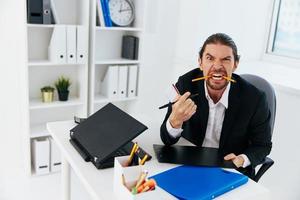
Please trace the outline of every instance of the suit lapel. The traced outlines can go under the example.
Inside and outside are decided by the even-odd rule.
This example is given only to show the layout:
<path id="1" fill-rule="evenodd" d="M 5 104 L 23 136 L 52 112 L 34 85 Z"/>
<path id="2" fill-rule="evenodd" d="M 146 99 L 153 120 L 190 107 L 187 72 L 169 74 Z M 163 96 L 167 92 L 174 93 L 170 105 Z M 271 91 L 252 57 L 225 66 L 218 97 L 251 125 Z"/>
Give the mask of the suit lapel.
<path id="1" fill-rule="evenodd" d="M 226 109 L 223 124 L 221 134 L 220 143 L 219 148 L 222 149 L 226 141 L 227 137 L 230 132 L 231 128 L 235 121 L 236 115 L 240 105 L 239 92 L 239 84 L 238 82 L 236 83 L 232 83 L 231 86 L 229 93 L 229 95 L 228 108 Z"/>
<path id="2" fill-rule="evenodd" d="M 197 106 L 197 111 L 195 114 L 195 122 L 197 125 L 197 132 L 199 137 L 197 137 L 197 142 L 198 140 L 199 145 L 203 145 L 202 144 L 206 131 L 207 124 L 209 111 L 208 106 L 208 102 L 205 96 L 204 83 L 204 81 L 198 81 L 198 83 L 194 85 L 193 89 L 194 93 L 199 93 L 199 95 L 195 98 L 195 102 Z"/>

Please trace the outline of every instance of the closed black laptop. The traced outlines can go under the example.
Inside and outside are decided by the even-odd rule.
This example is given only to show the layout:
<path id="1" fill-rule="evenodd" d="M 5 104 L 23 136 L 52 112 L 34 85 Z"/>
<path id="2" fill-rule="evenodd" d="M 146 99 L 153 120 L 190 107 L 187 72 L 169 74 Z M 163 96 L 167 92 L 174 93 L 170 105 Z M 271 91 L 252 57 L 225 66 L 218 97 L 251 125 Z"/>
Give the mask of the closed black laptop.
<path id="1" fill-rule="evenodd" d="M 217 148 L 212 148 L 192 146 L 186 146 L 174 145 L 170 146 L 158 145 L 155 144 L 153 145 L 156 156 L 159 162 L 166 163 L 173 163 L 178 164 L 193 165 L 211 167 L 235 168 L 236 168 L 232 161 L 224 161 L 223 156 L 220 155 Z"/>
<path id="2" fill-rule="evenodd" d="M 114 158 L 115 156 L 128 155 L 133 144 L 131 141 L 148 128 L 145 125 L 135 119 L 117 107 L 110 103 L 99 110 L 77 126 L 70 130 L 71 143 L 85 160 L 86 161 L 90 161 L 98 168 L 105 168 L 113 166 Z M 141 150 L 141 154 L 146 153 Z"/>

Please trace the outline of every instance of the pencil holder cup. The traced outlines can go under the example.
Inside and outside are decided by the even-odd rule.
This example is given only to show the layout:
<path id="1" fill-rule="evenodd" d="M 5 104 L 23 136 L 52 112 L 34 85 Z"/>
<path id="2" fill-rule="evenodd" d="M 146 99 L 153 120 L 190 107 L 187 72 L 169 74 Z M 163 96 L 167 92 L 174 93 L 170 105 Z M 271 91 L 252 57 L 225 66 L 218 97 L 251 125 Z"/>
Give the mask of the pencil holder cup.
<path id="1" fill-rule="evenodd" d="M 124 156 L 120 157 L 115 157 L 114 164 L 114 195 L 115 193 L 117 199 L 132 200 L 149 199 L 150 200 L 156 199 L 160 199 L 161 193 L 166 193 L 165 191 L 160 188 L 156 187 L 155 186 L 155 190 L 153 190 L 136 194 L 132 194 L 132 193 L 129 188 L 131 188 L 136 185 L 136 183 L 141 173 L 145 170 L 145 166 L 143 165 L 130 166 L 126 166 L 128 161 L 129 156 Z"/>

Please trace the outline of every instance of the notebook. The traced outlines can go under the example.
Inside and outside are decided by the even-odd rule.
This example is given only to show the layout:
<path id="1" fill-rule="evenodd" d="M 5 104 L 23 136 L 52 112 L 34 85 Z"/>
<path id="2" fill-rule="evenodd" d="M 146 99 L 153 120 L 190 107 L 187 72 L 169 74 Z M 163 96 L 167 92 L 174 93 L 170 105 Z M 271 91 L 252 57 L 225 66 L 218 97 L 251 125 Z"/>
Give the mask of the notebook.
<path id="1" fill-rule="evenodd" d="M 194 146 L 186 146 L 174 145 L 170 146 L 160 145 L 154 144 L 153 147 L 157 158 L 159 162 L 166 163 L 182 164 L 189 165 L 206 166 L 213 167 L 232 168 L 236 168 L 232 161 L 225 161 L 223 157 L 219 152 L 217 148 L 200 147 Z"/>
<path id="2" fill-rule="evenodd" d="M 119 156 L 128 155 L 133 145 L 132 140 L 147 129 L 145 125 L 138 121 L 128 114 L 111 103 L 110 102 L 78 125 L 70 130 L 70 142 L 81 155 L 85 161 L 90 161 L 98 168 L 105 168 L 113 166 L 115 156 Z M 141 149 L 138 155 L 142 157 L 146 152 Z M 152 158 L 148 153 L 148 159 Z"/>
<path id="3" fill-rule="evenodd" d="M 176 167 L 171 169 L 155 175 L 151 177 L 156 181 L 158 186 L 173 195 L 178 199 L 201 200 L 207 200 L 212 199 L 225 193 L 246 183 L 247 183 L 248 179 L 246 176 L 241 174 L 227 171 L 220 168 L 208 167 L 203 167 L 183 165 L 183 166 Z"/>

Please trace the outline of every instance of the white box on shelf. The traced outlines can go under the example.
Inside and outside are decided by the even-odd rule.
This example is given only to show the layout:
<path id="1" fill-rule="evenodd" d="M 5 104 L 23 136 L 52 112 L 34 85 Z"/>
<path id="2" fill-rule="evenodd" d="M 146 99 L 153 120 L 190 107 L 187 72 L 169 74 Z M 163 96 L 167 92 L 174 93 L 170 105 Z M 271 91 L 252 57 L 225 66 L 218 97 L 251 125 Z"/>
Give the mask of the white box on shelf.
<path id="1" fill-rule="evenodd" d="M 53 30 L 53 31 L 48 49 L 48 56 L 50 61 L 54 63 L 66 63 L 66 26 L 62 25 L 56 25 Z"/>
<path id="2" fill-rule="evenodd" d="M 61 170 L 61 154 L 58 147 L 53 139 L 53 138 L 50 137 L 49 139 L 50 145 L 50 153 L 51 151 L 50 156 L 51 154 L 50 159 L 50 171 L 52 172 L 56 172 Z"/>
<path id="3" fill-rule="evenodd" d="M 88 47 L 87 42 L 88 44 L 87 33 L 87 28 L 83 26 L 77 26 L 77 59 L 77 63 L 80 64 L 86 64 L 87 62 L 87 55 Z"/>
<path id="4" fill-rule="evenodd" d="M 50 151 L 49 140 L 46 138 L 42 138 L 44 139 L 38 138 L 40 139 L 34 139 L 33 142 L 33 164 L 35 172 L 38 175 L 45 174 L 49 173 L 49 158 L 50 154 L 49 149 Z"/>
<path id="5" fill-rule="evenodd" d="M 66 33 L 67 39 L 67 63 L 71 64 L 75 64 L 76 62 L 76 55 L 77 57 L 76 50 L 76 26 L 74 25 L 68 25 L 67 27 L 66 25 L 66 29 L 67 35 Z"/>
<path id="6" fill-rule="evenodd" d="M 119 67 L 116 65 L 112 65 L 110 66 L 109 66 L 104 77 L 103 81 L 101 82 L 101 86 L 102 94 L 109 98 L 117 98 L 118 96 L 118 79 Z"/>
<path id="7" fill-rule="evenodd" d="M 137 96 L 137 89 L 138 73 L 138 66 L 136 65 L 131 65 L 129 66 L 128 67 L 128 92 L 127 90 L 128 97 L 133 97 Z"/>
<path id="8" fill-rule="evenodd" d="M 126 98 L 127 94 L 127 88 L 128 72 L 128 67 L 123 65 L 121 65 L 120 67 L 119 65 L 118 81 L 118 97 L 121 98 Z"/>
<path id="9" fill-rule="evenodd" d="M 158 186 L 155 186 L 155 189 L 151 191 L 144 192 L 133 195 L 123 184 L 122 173 L 124 176 L 125 180 L 125 184 L 134 184 L 139 177 L 141 173 L 145 170 L 146 165 L 140 165 L 134 166 L 124 167 L 128 160 L 129 156 L 123 156 L 121 157 L 115 157 L 114 164 L 114 195 L 115 193 L 117 199 L 128 200 L 137 200 L 141 199 L 145 200 L 162 199 L 167 200 L 172 199 L 176 199 Z"/>

